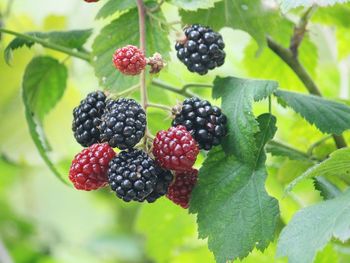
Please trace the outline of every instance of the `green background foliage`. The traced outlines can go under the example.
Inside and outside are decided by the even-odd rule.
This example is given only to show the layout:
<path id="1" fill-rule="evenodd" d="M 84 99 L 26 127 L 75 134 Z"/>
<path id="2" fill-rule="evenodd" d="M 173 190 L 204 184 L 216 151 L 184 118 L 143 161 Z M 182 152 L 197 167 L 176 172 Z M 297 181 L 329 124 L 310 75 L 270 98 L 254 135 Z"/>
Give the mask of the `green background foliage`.
<path id="1" fill-rule="evenodd" d="M 193 192 L 189 210 L 184 210 L 164 198 L 153 204 L 125 204 L 106 189 L 88 193 L 77 191 L 67 185 L 68 170 L 72 157 L 82 149 L 74 140 L 71 130 L 72 110 L 86 94 L 97 89 L 103 89 L 116 95 L 121 92 L 139 100 L 139 90 L 131 94 L 129 89 L 139 82 L 138 77 L 126 77 L 116 72 L 111 62 L 114 49 L 127 44 L 139 45 L 139 20 L 135 1 L 102 0 L 98 3 L 88 4 L 81 0 L 48 1 L 40 0 L 26 1 L 0 0 L 0 18 L 2 27 L 18 33 L 6 32 L 1 33 L 0 51 L 2 55 L 0 61 L 0 115 L 1 119 L 0 140 L 0 261 L 9 256 L 15 262 L 88 262 L 225 262 L 229 260 L 236 262 L 349 262 L 349 202 L 349 149 L 337 149 L 330 133 L 343 134 L 346 142 L 350 143 L 349 129 L 350 117 L 350 45 L 350 4 L 346 1 L 322 0 L 322 7 L 313 8 L 305 36 L 298 50 L 299 62 L 326 98 L 309 95 L 305 84 L 285 62 L 268 47 L 267 34 L 286 51 L 296 26 L 312 1 L 208 0 L 166 0 L 158 10 L 156 0 L 144 1 L 151 12 L 146 15 L 146 56 L 159 51 L 167 62 L 166 68 L 156 76 L 146 76 L 150 102 L 173 106 L 186 95 L 195 94 L 221 106 L 228 118 L 229 133 L 221 146 L 199 156 L 196 166 L 200 170 L 198 183 Z M 226 43 L 227 63 L 203 77 L 190 73 L 176 58 L 174 44 L 182 27 L 193 23 L 203 23 L 220 31 Z M 153 134 L 170 126 L 169 114 L 157 108 L 148 108 L 149 129 Z"/>

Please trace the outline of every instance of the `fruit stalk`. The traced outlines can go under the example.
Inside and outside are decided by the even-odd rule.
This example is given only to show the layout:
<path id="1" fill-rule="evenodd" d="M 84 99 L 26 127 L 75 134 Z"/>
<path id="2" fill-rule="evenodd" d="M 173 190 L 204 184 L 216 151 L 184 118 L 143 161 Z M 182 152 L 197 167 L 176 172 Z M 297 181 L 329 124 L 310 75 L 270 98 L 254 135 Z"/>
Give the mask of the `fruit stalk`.
<path id="1" fill-rule="evenodd" d="M 139 22 L 140 42 L 140 47 L 141 49 L 144 53 L 146 56 L 146 35 L 145 14 L 145 7 L 143 1 L 144 0 L 136 0 L 137 2 L 138 11 L 139 17 Z M 141 99 L 141 103 L 144 109 L 146 110 L 148 102 L 147 88 L 146 85 L 146 73 L 144 69 L 141 73 L 140 78 L 140 85 Z"/>

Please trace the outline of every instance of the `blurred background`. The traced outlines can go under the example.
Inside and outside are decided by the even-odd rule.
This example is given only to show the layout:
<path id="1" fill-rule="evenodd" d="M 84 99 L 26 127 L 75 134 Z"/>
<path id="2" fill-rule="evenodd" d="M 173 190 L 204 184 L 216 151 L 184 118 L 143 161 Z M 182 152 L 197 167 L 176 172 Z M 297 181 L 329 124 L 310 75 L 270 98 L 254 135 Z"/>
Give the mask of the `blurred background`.
<path id="1" fill-rule="evenodd" d="M 207 246 L 206 241 L 197 239 L 196 218 L 164 197 L 154 204 L 123 203 L 107 189 L 95 192 L 77 191 L 61 183 L 44 164 L 29 134 L 21 98 L 21 81 L 25 67 L 32 57 L 39 54 L 49 54 L 62 61 L 66 56 L 36 45 L 33 49 L 21 48 L 15 52 L 12 66 L 7 66 L 1 53 L 13 37 L 3 34 L 0 44 L 0 221 L 0 255 L 5 259 L 6 254 L 15 262 L 65 263 L 126 262 L 215 262 Z M 349 4 L 317 11 L 309 28 L 309 33 L 300 50 L 300 57 L 326 97 L 349 103 L 350 44 L 349 16 L 339 17 L 336 12 L 340 9 L 350 9 Z M 290 69 L 268 49 L 258 50 L 258 46 L 246 32 L 224 28 L 221 32 L 226 42 L 228 59 L 224 66 L 205 77 L 201 77 L 188 73 L 184 66 L 176 60 L 174 51 L 166 69 L 158 78 L 178 87 L 190 82 L 211 83 L 215 75 L 271 79 L 279 81 L 282 88 L 305 92 L 305 88 Z M 0 11 L 4 16 L 2 20 L 5 28 L 20 32 L 81 29 L 94 28 L 95 35 L 106 22 L 102 20 L 94 21 L 96 14 L 103 3 L 88 4 L 81 0 L 14 0 L 7 14 L 9 0 L 0 0 Z M 71 130 L 72 110 L 87 93 L 100 88 L 90 64 L 72 58 L 65 63 L 69 68 L 68 86 L 63 98 L 45 119 L 44 128 L 53 150 L 51 156 L 60 171 L 67 176 L 71 159 L 82 149 L 75 141 Z M 302 182 L 289 197 L 282 198 L 284 186 L 312 165 L 307 162 L 291 160 L 269 156 L 269 175 L 267 185 L 269 193 L 279 199 L 281 210 L 281 226 L 288 221 L 297 210 L 321 199 L 309 181 Z M 278 139 L 292 145 L 303 151 L 308 151 L 307 146 L 323 138 L 322 134 L 291 111 L 273 103 L 273 113 L 278 116 Z M 148 117 L 152 133 L 168 128 L 171 121 L 167 114 L 151 108 Z M 177 95 L 167 93 L 157 87 L 149 86 L 150 101 L 173 105 L 184 98 Z M 255 251 L 242 262 L 285 262 L 275 259 L 275 242 L 263 253 Z M 319 262 L 334 262 L 320 260 L 335 255 L 344 262 L 349 262 L 347 251 L 331 243 L 318 257 Z M 334 149 L 333 141 L 329 140 L 314 150 L 316 155 L 323 157 Z M 169 21 L 176 21 L 177 9 L 166 3 L 163 7 Z M 281 43 L 288 43 L 292 30 L 290 26 L 280 37 Z M 267 111 L 267 102 L 263 101 L 254 107 L 257 114 Z M 204 97 L 210 98 L 210 90 L 192 90 Z M 291 21 L 297 21 L 302 9 L 289 14 Z M 279 8 L 273 1 L 265 1 L 268 8 Z M 196 162 L 199 168 L 204 156 Z M 93 36 L 86 47 L 90 50 Z M 170 36 L 174 44 L 175 33 Z M 344 134 L 348 140 L 350 134 Z"/>

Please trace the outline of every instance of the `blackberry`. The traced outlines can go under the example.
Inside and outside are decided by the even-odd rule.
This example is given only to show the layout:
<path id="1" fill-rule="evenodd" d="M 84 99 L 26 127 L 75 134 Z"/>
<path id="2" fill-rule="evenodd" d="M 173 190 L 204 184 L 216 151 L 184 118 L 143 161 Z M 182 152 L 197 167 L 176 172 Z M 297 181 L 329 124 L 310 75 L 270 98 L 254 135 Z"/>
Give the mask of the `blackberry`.
<path id="1" fill-rule="evenodd" d="M 177 52 L 177 56 L 180 60 L 180 61 L 186 65 L 189 71 L 199 73 L 197 74 L 203 75 L 207 74 L 209 69 L 210 70 L 223 65 L 225 61 L 226 54 L 224 50 L 225 44 L 222 37 L 218 32 L 215 32 L 209 27 L 196 24 L 185 28 L 184 31 L 186 38 L 185 40 L 178 41 L 175 46 Z"/>
<path id="2" fill-rule="evenodd" d="M 151 159 L 147 153 L 141 150 L 132 149 L 128 151 L 123 151 L 109 162 L 108 179 L 111 189 L 116 192 L 116 196 L 127 202 L 132 200 L 142 202 L 154 191 L 157 185 L 158 178 L 157 173 L 157 168 L 155 162 Z"/>
<path id="3" fill-rule="evenodd" d="M 73 118 L 72 129 L 75 137 L 78 143 L 85 147 L 91 146 L 93 144 L 100 142 L 100 133 L 98 128 L 101 123 L 101 117 L 104 111 L 106 98 L 105 94 L 101 91 L 97 91 L 88 94 L 86 98 L 80 102 L 80 105 L 73 109 Z"/>
<path id="4" fill-rule="evenodd" d="M 156 168 L 158 177 L 156 185 L 154 191 L 146 198 L 147 202 L 152 203 L 156 201 L 159 198 L 167 194 L 169 186 L 173 180 L 173 177 L 172 173 L 168 170 L 163 169 L 157 166 Z"/>
<path id="5" fill-rule="evenodd" d="M 213 106 L 206 100 L 201 100 L 196 97 L 192 97 L 194 98 L 189 98 L 184 101 L 182 106 L 180 112 L 176 114 L 172 124 L 174 127 L 178 125 L 184 125 L 191 134 L 198 144 L 200 149 L 210 150 L 212 147 L 220 144 L 222 138 L 226 135 L 227 131 L 227 120 L 226 116 L 222 113 L 220 108 Z"/>
<path id="6" fill-rule="evenodd" d="M 135 146 L 144 136 L 146 128 L 146 116 L 145 112 L 141 106 L 135 100 L 131 99 L 122 98 L 117 100 L 107 100 L 105 112 L 102 116 L 102 123 L 100 127 L 101 131 L 101 141 L 108 142 L 110 146 L 117 147 L 122 150 L 129 149 Z"/>

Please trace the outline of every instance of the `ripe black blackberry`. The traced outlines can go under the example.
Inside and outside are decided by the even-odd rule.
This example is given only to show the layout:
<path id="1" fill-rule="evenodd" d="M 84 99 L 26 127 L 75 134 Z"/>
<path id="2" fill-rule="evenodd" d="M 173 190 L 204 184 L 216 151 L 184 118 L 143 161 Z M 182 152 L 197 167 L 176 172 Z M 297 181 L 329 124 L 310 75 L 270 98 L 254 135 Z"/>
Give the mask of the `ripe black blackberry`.
<path id="1" fill-rule="evenodd" d="M 132 200 L 142 202 L 154 191 L 157 185 L 158 177 L 157 173 L 158 171 L 155 162 L 151 159 L 147 153 L 141 150 L 132 149 L 128 151 L 123 151 L 109 162 L 108 178 L 111 189 L 116 192 L 116 196 L 127 202 Z"/>
<path id="2" fill-rule="evenodd" d="M 227 120 L 226 116 L 222 113 L 220 108 L 213 106 L 206 100 L 201 100 L 196 97 L 192 97 L 194 98 L 189 98 L 184 101 L 180 111 L 177 114 L 175 111 L 175 117 L 172 123 L 173 126 L 182 125 L 188 130 L 197 142 L 200 149 L 210 150 L 212 147 L 220 144 L 222 138 L 226 135 L 227 131 Z"/>
<path id="3" fill-rule="evenodd" d="M 131 148 L 135 146 L 144 136 L 146 128 L 146 116 L 145 112 L 141 106 L 135 100 L 131 99 L 122 98 L 117 100 L 107 100 L 104 114 L 102 116 L 102 123 L 100 127 L 101 133 L 101 141 L 108 142 L 111 147 L 117 147 L 122 150 Z"/>
<path id="4" fill-rule="evenodd" d="M 163 169 L 158 166 L 156 167 L 157 173 L 157 177 L 158 177 L 156 185 L 154 191 L 146 198 L 147 202 L 152 203 L 156 201 L 159 198 L 167 194 L 169 186 L 173 180 L 173 176 L 171 172 L 168 170 Z"/>
<path id="5" fill-rule="evenodd" d="M 207 71 L 223 65 L 225 61 L 226 54 L 224 50 L 225 45 L 221 34 L 214 32 L 211 28 L 196 24 L 185 28 L 184 31 L 186 38 L 185 40 L 178 41 L 175 46 L 177 53 L 177 57 L 187 66 L 188 70 L 192 72 L 196 72 L 201 75 L 205 75 L 209 72 Z"/>
<path id="6" fill-rule="evenodd" d="M 104 112 L 105 106 L 106 97 L 104 93 L 100 91 L 96 91 L 88 94 L 86 98 L 80 102 L 80 105 L 73 109 L 73 118 L 72 129 L 75 137 L 78 143 L 85 147 L 87 147 L 99 142 L 100 142 L 100 133 L 98 128 L 101 122 L 101 117 Z"/>

